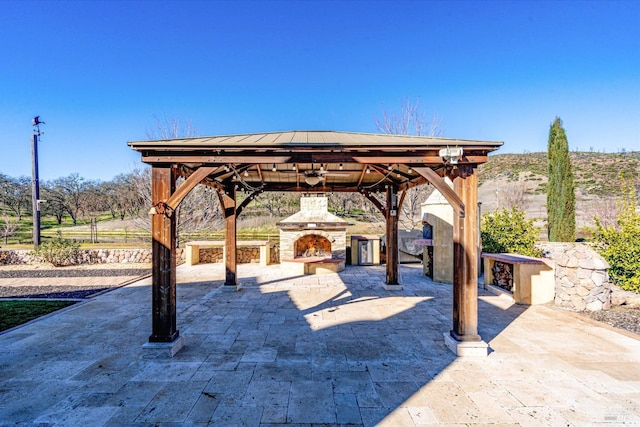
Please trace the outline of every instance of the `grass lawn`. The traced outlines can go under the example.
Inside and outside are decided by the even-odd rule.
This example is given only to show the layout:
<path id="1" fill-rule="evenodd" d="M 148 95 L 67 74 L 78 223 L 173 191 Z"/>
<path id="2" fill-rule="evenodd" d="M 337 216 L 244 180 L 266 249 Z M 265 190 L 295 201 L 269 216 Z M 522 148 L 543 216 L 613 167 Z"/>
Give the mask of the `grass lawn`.
<path id="1" fill-rule="evenodd" d="M 17 301 L 0 301 L 0 331 L 6 330 L 39 317 L 74 304 L 74 301 L 53 301 L 35 300 L 31 301 L 25 300 Z"/>

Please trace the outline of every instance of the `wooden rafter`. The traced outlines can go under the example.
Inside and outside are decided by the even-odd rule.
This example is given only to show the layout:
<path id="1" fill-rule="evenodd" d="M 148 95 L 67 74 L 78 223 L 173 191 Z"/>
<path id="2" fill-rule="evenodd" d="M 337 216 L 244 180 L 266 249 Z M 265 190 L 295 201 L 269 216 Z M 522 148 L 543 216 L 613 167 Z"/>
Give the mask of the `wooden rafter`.
<path id="1" fill-rule="evenodd" d="M 261 193 L 264 192 L 262 188 L 253 191 L 240 203 L 236 209 L 236 215 L 239 216 L 245 207 L 252 201 Z"/>
<path id="2" fill-rule="evenodd" d="M 169 215 L 176 210 L 179 205 L 192 189 L 210 174 L 214 172 L 217 168 L 215 167 L 201 167 L 186 178 L 186 179 L 169 198 L 165 203 L 168 208 L 165 212 Z"/>
<path id="3" fill-rule="evenodd" d="M 465 206 L 463 202 L 453 189 L 447 185 L 443 178 L 442 178 L 430 168 L 420 167 L 415 167 L 412 169 L 427 179 L 445 198 L 452 206 L 456 215 L 462 218 L 465 216 Z"/>
<path id="4" fill-rule="evenodd" d="M 382 215 L 386 217 L 386 207 L 372 194 L 369 191 L 365 190 L 361 190 L 361 193 L 377 207 L 382 214 Z"/>

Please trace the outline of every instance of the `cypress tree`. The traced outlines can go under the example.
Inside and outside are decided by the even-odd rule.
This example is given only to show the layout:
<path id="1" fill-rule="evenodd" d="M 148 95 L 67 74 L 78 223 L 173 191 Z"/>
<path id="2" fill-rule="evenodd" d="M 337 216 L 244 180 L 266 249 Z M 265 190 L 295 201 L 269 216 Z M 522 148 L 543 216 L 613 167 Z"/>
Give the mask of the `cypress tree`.
<path id="1" fill-rule="evenodd" d="M 575 241 L 575 198 L 573 174 L 570 160 L 568 143 L 561 119 L 557 116 L 550 128 L 548 143 L 548 175 L 547 198 L 548 228 L 548 240 L 554 242 L 570 242 Z"/>

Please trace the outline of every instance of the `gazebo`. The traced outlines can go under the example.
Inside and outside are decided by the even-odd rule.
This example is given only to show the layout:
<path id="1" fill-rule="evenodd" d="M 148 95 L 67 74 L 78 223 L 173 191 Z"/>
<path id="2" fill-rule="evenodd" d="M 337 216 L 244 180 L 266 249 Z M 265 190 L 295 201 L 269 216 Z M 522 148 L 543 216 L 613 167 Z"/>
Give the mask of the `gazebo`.
<path id="1" fill-rule="evenodd" d="M 401 289 L 398 273 L 398 213 L 409 188 L 430 183 L 445 197 L 454 209 L 453 243 L 454 247 L 453 324 L 451 331 L 445 334 L 447 345 L 459 355 L 487 354 L 487 346 L 478 334 L 477 307 L 478 250 L 477 167 L 487 161 L 488 154 L 501 146 L 503 142 L 453 139 L 433 137 L 324 131 L 290 131 L 129 142 L 131 148 L 141 153 L 142 161 L 152 167 L 152 323 L 152 333 L 145 347 L 165 349 L 172 355 L 182 347 L 184 341 L 178 332 L 176 314 L 176 219 L 174 212 L 181 202 L 197 184 L 204 184 L 216 189 L 225 216 L 225 288 L 237 289 L 236 238 L 236 220 L 248 203 L 261 193 L 267 191 L 316 193 L 343 192 L 357 192 L 368 198 L 381 212 L 386 222 L 387 249 L 385 290 Z M 249 195 L 239 203 L 236 196 L 239 189 L 247 191 Z M 453 181 L 453 189 L 446 183 L 445 176 Z M 176 188 L 176 179 L 184 177 L 182 184 Z M 381 193 L 385 196 L 381 199 L 374 196 Z"/>

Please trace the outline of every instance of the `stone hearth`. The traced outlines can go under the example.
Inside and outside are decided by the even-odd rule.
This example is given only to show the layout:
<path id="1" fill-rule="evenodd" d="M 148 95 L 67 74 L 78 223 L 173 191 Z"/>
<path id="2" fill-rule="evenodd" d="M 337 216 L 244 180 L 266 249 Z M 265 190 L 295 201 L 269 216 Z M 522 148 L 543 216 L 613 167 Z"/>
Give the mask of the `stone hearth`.
<path id="1" fill-rule="evenodd" d="M 292 273 L 303 274 L 318 274 L 342 271 L 345 267 L 346 247 L 346 232 L 347 222 L 340 218 L 328 212 L 328 201 L 326 197 L 300 197 L 300 211 L 277 224 L 280 229 L 280 261 L 282 269 Z"/>

